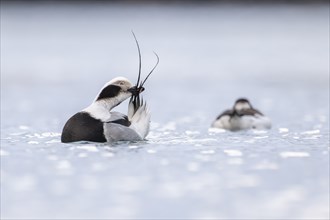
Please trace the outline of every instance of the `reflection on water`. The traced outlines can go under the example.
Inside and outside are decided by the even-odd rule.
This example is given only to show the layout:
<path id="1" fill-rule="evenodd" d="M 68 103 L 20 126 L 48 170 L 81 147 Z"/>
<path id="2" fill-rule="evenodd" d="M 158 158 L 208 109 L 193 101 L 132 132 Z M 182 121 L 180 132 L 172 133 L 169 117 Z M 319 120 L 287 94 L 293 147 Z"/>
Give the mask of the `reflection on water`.
<path id="1" fill-rule="evenodd" d="M 1 49 L 6 56 L 0 60 L 5 64 L 1 71 L 6 83 L 1 82 L 1 218 L 66 218 L 87 219 L 124 218 L 163 219 L 169 218 L 282 219 L 306 219 L 327 218 L 329 214 L 329 140 L 328 29 L 328 10 L 322 6 L 268 6 L 258 7 L 232 6 L 202 7 L 158 6 L 146 7 L 110 5 L 104 7 L 83 5 L 76 7 L 43 5 L 39 7 L 12 5 L 1 7 L 5 17 Z M 110 144 L 82 143 L 60 144 L 60 132 L 65 121 L 74 113 L 87 106 L 102 85 L 116 74 L 125 72 L 128 78 L 136 80 L 136 49 L 129 34 L 133 26 L 138 35 L 148 64 L 148 52 L 156 49 L 161 58 L 159 69 L 151 78 L 144 95 L 152 112 L 151 132 L 144 142 L 121 142 Z M 248 131 L 232 132 L 208 128 L 216 116 L 241 96 L 249 97 L 255 106 L 272 119 L 273 129 L 266 131 Z M 124 113 L 127 109 L 127 102 L 118 108 Z M 149 27 L 155 28 L 151 35 Z"/>

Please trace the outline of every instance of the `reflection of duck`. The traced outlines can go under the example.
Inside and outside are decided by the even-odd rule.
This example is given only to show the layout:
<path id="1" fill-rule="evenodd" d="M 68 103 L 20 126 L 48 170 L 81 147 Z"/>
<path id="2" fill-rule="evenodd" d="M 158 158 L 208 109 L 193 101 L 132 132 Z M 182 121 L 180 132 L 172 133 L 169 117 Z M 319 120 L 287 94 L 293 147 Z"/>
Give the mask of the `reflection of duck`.
<path id="1" fill-rule="evenodd" d="M 212 123 L 211 127 L 224 129 L 234 131 L 242 130 L 247 129 L 271 129 L 271 122 L 269 118 L 265 116 L 259 111 L 253 108 L 249 101 L 244 98 L 239 98 L 235 103 L 233 108 L 225 111 L 217 117 L 215 121 Z"/>
<path id="2" fill-rule="evenodd" d="M 143 140 L 149 132 L 150 115 L 145 103 L 144 105 L 140 100 L 134 102 L 132 98 L 129 103 L 128 112 L 127 116 L 118 112 L 111 112 L 112 109 L 130 97 L 136 96 L 143 91 L 134 86 L 125 78 L 121 77 L 117 77 L 109 82 L 103 87 L 93 103 L 88 107 L 72 116 L 66 123 L 63 129 L 61 140 L 64 143 L 80 141 L 102 142 L 121 141 L 132 141 Z"/>

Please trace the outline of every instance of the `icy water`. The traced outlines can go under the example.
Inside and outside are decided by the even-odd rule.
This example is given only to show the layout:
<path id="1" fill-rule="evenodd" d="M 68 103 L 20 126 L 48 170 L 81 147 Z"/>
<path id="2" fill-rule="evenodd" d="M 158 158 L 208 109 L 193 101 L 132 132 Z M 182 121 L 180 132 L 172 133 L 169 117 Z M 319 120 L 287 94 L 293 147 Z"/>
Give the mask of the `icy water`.
<path id="1" fill-rule="evenodd" d="M 1 219 L 202 219 L 329 219 L 329 5 L 269 5 L 265 6 L 247 5 L 101 5 L 46 5 L 3 4 L 1 11 Z M 109 145 L 88 143 L 60 144 L 61 129 L 70 116 L 90 104 L 104 83 L 116 76 L 122 75 L 135 82 L 137 70 L 137 55 L 131 29 L 137 34 L 143 54 L 143 68 L 145 73 L 155 64 L 154 49 L 162 59 L 158 68 L 147 83 L 144 95 L 152 112 L 151 130 L 146 141 L 133 143 L 122 142 Z M 268 131 L 227 132 L 210 130 L 209 126 L 219 113 L 232 105 L 237 97 L 248 97 L 253 105 L 272 119 L 273 127 Z M 127 106 L 126 101 L 116 109 L 125 113 Z"/>

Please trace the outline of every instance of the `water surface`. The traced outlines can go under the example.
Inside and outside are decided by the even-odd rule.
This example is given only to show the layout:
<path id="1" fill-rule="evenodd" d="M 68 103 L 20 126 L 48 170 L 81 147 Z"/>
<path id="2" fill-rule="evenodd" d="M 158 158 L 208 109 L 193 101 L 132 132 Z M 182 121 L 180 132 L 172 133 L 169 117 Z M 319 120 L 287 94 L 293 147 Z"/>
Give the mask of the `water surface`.
<path id="1" fill-rule="evenodd" d="M 329 217 L 329 14 L 327 5 L 244 5 L 194 5 L 185 7 L 174 5 L 96 5 L 6 4 L 1 7 L 1 173 L 1 218 L 32 219 L 68 218 L 87 219 L 133 218 L 154 219 L 166 218 L 263 219 L 325 219 Z M 156 61 L 151 51 L 156 50 L 161 60 L 158 68 L 146 85 L 144 96 L 152 112 L 151 130 L 146 141 L 133 143 L 127 142 L 108 144 L 83 143 L 69 144 L 60 143 L 61 128 L 70 116 L 89 105 L 105 82 L 120 74 L 135 82 L 137 70 L 137 55 L 131 30 L 136 32 L 142 49 L 144 73 L 148 71 Z M 232 106 L 238 97 L 248 97 L 253 105 L 272 119 L 273 127 L 268 131 L 253 131 L 231 132 L 210 130 L 209 126 L 220 112 Z M 127 112 L 126 101 L 117 110 Z"/>

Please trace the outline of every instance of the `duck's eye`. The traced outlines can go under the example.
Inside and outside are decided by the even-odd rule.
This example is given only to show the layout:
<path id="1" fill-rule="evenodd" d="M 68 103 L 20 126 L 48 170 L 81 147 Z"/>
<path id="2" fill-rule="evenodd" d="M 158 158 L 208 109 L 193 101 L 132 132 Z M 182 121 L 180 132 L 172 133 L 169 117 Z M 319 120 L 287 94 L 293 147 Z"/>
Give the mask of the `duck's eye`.
<path id="1" fill-rule="evenodd" d="M 125 84 L 122 80 L 121 82 L 120 80 L 119 85 L 125 85 Z"/>

